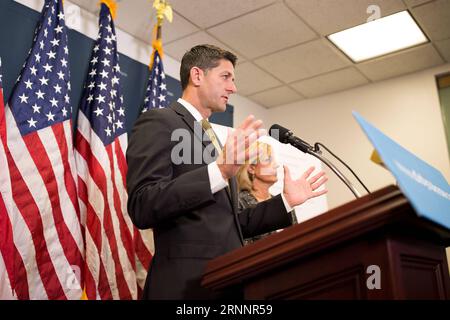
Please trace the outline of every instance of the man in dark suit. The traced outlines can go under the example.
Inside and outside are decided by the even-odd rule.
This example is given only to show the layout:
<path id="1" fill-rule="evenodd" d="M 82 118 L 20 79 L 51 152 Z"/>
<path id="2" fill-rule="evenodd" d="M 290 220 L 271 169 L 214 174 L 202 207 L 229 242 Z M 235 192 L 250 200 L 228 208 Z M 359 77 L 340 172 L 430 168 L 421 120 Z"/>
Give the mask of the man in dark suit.
<path id="1" fill-rule="evenodd" d="M 180 72 L 183 96 L 168 108 L 149 111 L 140 116 L 131 134 L 127 154 L 128 167 L 127 186 L 129 195 L 128 211 L 134 224 L 140 229 L 153 228 L 155 252 L 147 278 L 143 299 L 208 299 L 226 297 L 226 292 L 213 292 L 201 286 L 201 277 L 208 261 L 243 245 L 243 238 L 286 227 L 292 224 L 289 212 L 293 207 L 313 197 L 321 195 L 327 191 L 314 191 L 326 181 L 323 171 L 314 177 L 309 177 L 313 169 L 308 170 L 299 180 L 292 180 L 286 168 L 283 194 L 262 203 L 239 214 L 235 176 L 241 164 L 254 158 L 256 154 L 247 150 L 257 140 L 261 133 L 262 122 L 250 115 L 239 128 L 230 133 L 223 147 L 214 142 L 215 138 L 208 128 L 208 123 L 204 121 L 214 112 L 224 112 L 229 96 L 236 92 L 234 78 L 235 54 L 210 45 L 201 45 L 193 48 L 185 54 L 182 60 Z"/>

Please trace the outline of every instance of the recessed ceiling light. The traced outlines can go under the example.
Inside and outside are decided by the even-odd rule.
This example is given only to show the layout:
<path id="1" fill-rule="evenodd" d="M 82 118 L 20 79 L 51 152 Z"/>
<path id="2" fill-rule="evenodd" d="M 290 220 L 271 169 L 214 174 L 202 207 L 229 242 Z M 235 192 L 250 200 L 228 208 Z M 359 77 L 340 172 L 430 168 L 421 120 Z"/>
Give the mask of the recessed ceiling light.
<path id="1" fill-rule="evenodd" d="M 408 11 L 403 11 L 354 27 L 329 35 L 327 38 L 331 41 L 353 61 L 358 62 L 380 56 L 424 43 L 428 42 L 427 38 L 411 16 Z"/>

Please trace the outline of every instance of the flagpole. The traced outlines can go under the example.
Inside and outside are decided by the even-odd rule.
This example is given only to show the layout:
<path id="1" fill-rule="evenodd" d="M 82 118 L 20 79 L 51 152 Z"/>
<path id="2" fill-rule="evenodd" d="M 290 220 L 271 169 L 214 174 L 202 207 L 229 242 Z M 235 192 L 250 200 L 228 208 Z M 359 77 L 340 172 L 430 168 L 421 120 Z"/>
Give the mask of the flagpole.
<path id="1" fill-rule="evenodd" d="M 171 23 L 173 19 L 173 13 L 171 5 L 165 0 L 155 0 L 152 7 L 156 9 L 157 22 L 155 26 L 156 32 L 154 39 L 152 42 L 153 52 L 150 61 L 149 68 L 152 69 L 154 59 L 154 55 L 155 49 L 159 54 L 162 59 L 164 54 L 163 52 L 162 39 L 162 25 L 164 21 L 164 18 L 168 20 Z"/>
<path id="2" fill-rule="evenodd" d="M 172 21 L 172 7 L 164 0 L 155 0 L 153 6 L 156 10 L 157 21 L 154 28 L 152 43 L 153 50 L 150 58 L 149 69 L 149 79 L 147 86 L 144 102 L 140 113 L 148 111 L 150 109 L 167 107 L 169 103 L 167 87 L 165 79 L 166 78 L 162 61 L 163 57 L 162 34 L 162 25 L 165 18 L 170 22 Z"/>

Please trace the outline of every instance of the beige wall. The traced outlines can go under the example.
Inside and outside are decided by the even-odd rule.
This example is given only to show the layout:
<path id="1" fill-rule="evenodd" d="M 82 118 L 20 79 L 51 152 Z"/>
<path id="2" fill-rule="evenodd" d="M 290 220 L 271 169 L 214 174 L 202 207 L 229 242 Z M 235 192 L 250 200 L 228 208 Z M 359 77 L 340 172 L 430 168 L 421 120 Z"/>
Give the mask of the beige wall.
<path id="1" fill-rule="evenodd" d="M 372 163 L 369 159 L 373 148 L 350 113 L 355 109 L 370 122 L 407 149 L 442 172 L 448 181 L 450 180 L 450 167 L 435 79 L 436 74 L 450 71 L 450 63 L 439 67 L 392 79 L 313 99 L 306 100 L 267 110 L 270 122 L 278 123 L 290 129 L 298 136 L 311 143 L 318 141 L 323 143 L 350 165 L 372 192 L 395 182 L 391 174 L 382 168 Z M 329 191 L 328 198 L 330 209 L 353 199 L 353 195 L 334 174 L 328 172 L 330 179 L 328 186 Z"/>
<path id="2" fill-rule="evenodd" d="M 257 119 L 261 119 L 264 123 L 264 127 L 270 127 L 271 121 L 269 117 L 269 113 L 267 109 L 254 102 L 250 100 L 245 97 L 236 94 L 231 96 L 230 100 L 230 104 L 234 105 L 234 128 L 238 127 L 248 115 L 253 114 Z"/>

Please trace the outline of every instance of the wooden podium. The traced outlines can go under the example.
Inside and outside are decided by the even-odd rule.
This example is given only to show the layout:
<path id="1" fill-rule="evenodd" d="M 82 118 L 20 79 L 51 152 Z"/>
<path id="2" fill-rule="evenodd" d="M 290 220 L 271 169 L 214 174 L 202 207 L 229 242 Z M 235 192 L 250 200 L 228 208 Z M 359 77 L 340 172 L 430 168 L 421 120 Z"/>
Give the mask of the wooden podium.
<path id="1" fill-rule="evenodd" d="M 309 220 L 217 258 L 208 263 L 202 282 L 203 286 L 216 290 L 242 286 L 245 299 L 378 299 L 450 299 L 450 281 L 445 249 L 450 243 L 450 231 L 418 216 L 400 190 L 394 186 L 389 186 Z M 376 288 L 378 278 L 380 289 Z"/>

